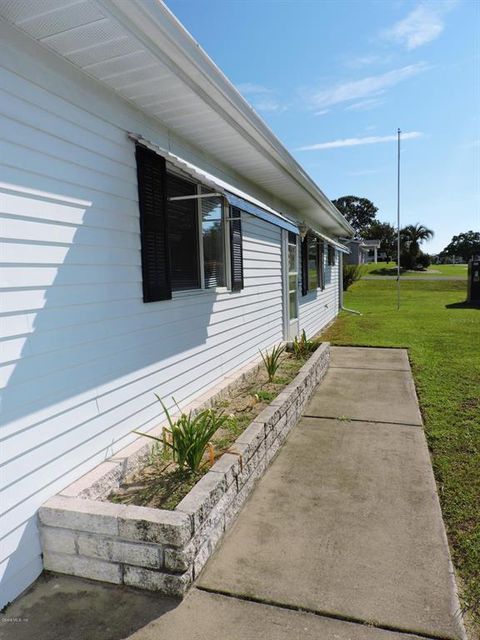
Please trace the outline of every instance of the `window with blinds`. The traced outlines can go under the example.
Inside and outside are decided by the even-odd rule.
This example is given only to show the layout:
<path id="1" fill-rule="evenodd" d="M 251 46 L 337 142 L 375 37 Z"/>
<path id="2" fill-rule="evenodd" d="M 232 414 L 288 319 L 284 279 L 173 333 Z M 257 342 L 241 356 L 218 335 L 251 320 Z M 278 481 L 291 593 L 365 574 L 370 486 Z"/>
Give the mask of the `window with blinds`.
<path id="1" fill-rule="evenodd" d="M 199 268 L 199 253 L 197 203 L 196 198 L 181 200 L 169 200 L 173 197 L 196 195 L 196 185 L 171 174 L 167 174 L 168 214 L 168 238 L 171 272 L 172 291 L 179 291 L 199 288 L 201 284 Z"/>
<path id="2" fill-rule="evenodd" d="M 240 291 L 243 287 L 243 265 L 241 211 L 232 207 L 227 217 L 222 198 L 218 196 L 199 197 L 212 191 L 174 173 L 167 173 L 165 159 L 149 149 L 137 144 L 136 151 L 142 254 L 143 298 L 146 302 L 170 299 L 173 291 L 185 291 L 203 288 L 225 287 L 227 282 L 226 232 L 229 228 L 229 243 L 231 279 L 231 291 Z"/>

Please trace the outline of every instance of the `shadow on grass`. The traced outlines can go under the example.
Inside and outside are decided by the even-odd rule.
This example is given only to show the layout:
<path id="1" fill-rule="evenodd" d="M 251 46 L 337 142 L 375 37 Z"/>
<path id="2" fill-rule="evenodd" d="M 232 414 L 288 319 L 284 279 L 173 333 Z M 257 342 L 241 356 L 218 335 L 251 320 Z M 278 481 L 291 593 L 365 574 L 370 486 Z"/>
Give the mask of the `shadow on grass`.
<path id="1" fill-rule="evenodd" d="M 446 308 L 451 309 L 475 309 L 480 310 L 480 301 L 472 302 L 468 302 L 463 302 L 453 303 L 445 305 Z"/>
<path id="2" fill-rule="evenodd" d="M 386 267 L 373 270 L 372 270 L 364 275 L 373 275 L 388 276 L 397 275 L 397 267 L 389 268 L 384 268 Z M 400 269 L 401 274 L 405 273 L 405 269 Z"/>

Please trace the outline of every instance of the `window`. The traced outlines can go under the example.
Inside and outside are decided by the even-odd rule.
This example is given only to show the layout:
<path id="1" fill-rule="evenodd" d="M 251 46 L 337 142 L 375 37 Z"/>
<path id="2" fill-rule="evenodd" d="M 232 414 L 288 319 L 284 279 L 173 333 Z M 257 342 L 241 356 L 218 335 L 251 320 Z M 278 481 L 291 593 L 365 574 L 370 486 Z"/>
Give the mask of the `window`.
<path id="1" fill-rule="evenodd" d="M 200 288 L 201 284 L 199 265 L 199 238 L 197 204 L 197 199 L 193 198 L 181 200 L 170 200 L 174 197 L 196 196 L 196 185 L 171 174 L 167 174 L 167 188 L 168 240 L 172 291 L 179 291 Z"/>
<path id="2" fill-rule="evenodd" d="M 307 234 L 302 243 L 302 294 L 305 295 L 310 291 L 314 291 L 320 288 L 323 290 L 325 286 L 324 277 L 324 242 L 312 234 Z"/>
<path id="3" fill-rule="evenodd" d="M 324 241 L 319 239 L 318 240 L 318 250 L 319 256 L 318 261 L 319 265 L 318 278 L 318 287 L 324 290 L 325 288 L 325 268 Z"/>
<path id="4" fill-rule="evenodd" d="M 217 196 L 199 197 L 213 191 L 173 173 L 167 173 L 165 159 L 141 145 L 137 145 L 136 151 L 142 251 L 143 292 L 145 302 L 170 299 L 173 291 L 183 291 L 226 286 L 227 281 L 226 270 L 228 250 L 230 256 L 231 290 L 236 291 L 243 289 L 243 266 L 241 212 L 233 207 L 228 216 L 228 223 L 223 199 Z M 228 238 L 226 232 L 228 228 L 230 232 Z"/>
<path id="5" fill-rule="evenodd" d="M 225 244 L 224 221 L 222 201 L 217 197 L 210 198 L 202 198 L 200 202 L 202 221 L 203 258 L 204 272 L 204 288 L 219 287 L 225 286 Z M 208 189 L 202 188 L 202 193 L 208 193 Z"/>
<path id="6" fill-rule="evenodd" d="M 293 232 L 288 232 L 288 287 L 289 309 L 289 321 L 296 320 L 298 316 L 297 301 L 297 285 L 298 277 L 297 254 L 297 237 Z"/>
<path id="7" fill-rule="evenodd" d="M 318 239 L 313 236 L 307 236 L 308 240 L 308 289 L 309 291 L 317 289 L 319 285 L 319 262 Z"/>

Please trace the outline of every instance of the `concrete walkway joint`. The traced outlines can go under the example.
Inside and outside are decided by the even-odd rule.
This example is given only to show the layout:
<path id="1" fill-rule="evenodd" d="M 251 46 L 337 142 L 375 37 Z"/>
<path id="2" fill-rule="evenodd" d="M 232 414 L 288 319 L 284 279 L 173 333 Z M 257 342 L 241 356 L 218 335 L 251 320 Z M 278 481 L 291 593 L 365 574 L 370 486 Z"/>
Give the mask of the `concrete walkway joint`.
<path id="1" fill-rule="evenodd" d="M 45 576 L 33 589 L 10 608 L 7 616 L 33 622 L 0 626 L 1 640 L 57 640 L 59 627 L 72 640 L 216 640 L 465 640 L 451 561 L 421 417 L 406 349 L 332 347 L 332 366 L 268 471 L 262 478 L 231 529 L 184 601 L 64 576 Z"/>

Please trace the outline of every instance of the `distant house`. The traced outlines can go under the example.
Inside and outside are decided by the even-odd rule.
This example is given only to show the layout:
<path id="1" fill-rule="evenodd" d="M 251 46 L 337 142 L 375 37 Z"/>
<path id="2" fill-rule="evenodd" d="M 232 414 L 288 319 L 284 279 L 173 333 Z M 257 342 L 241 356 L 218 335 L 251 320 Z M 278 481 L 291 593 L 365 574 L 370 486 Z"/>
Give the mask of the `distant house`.
<path id="1" fill-rule="evenodd" d="M 346 257 L 346 261 L 351 264 L 356 264 L 377 263 L 378 257 L 378 252 L 381 242 L 380 240 L 366 240 L 355 238 L 357 239 L 351 239 L 345 242 L 350 251 L 349 255 Z"/>
<path id="2" fill-rule="evenodd" d="M 132 429 L 149 430 L 161 421 L 161 408 L 153 393 L 184 406 L 266 349 L 305 330 L 311 337 L 334 318 L 340 309 L 342 257 L 348 250 L 337 238 L 353 235 L 349 224 L 162 2 L 131 0 L 21 2 L 0 0 L 2 99 L 0 103 L 1 157 L 2 271 L 2 433 L 3 477 L 1 534 L 1 606 L 16 597 L 43 569 L 35 512 L 44 501 L 133 440 Z"/>

